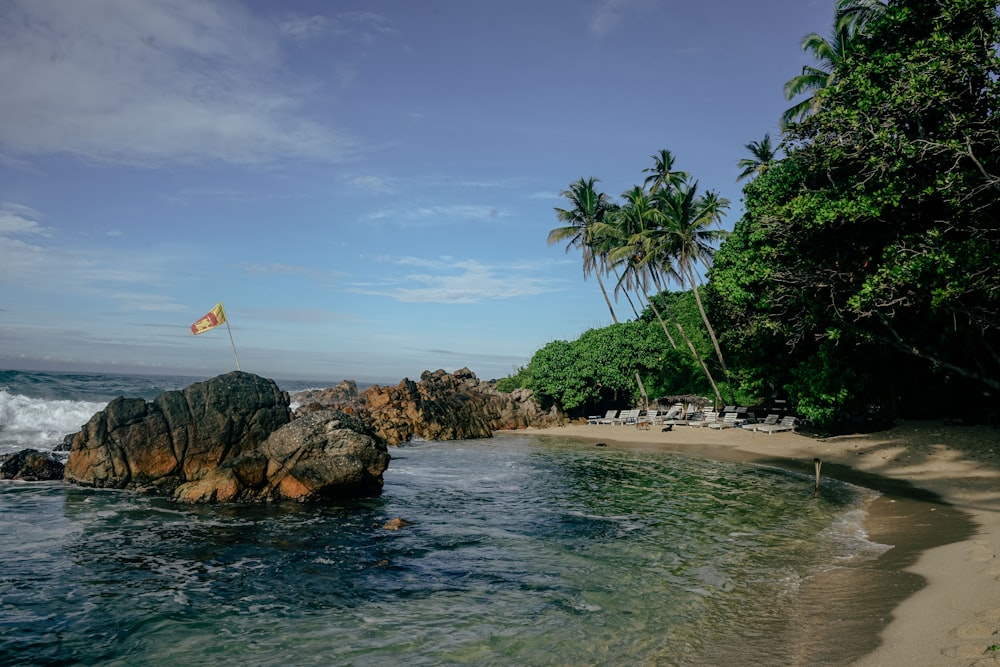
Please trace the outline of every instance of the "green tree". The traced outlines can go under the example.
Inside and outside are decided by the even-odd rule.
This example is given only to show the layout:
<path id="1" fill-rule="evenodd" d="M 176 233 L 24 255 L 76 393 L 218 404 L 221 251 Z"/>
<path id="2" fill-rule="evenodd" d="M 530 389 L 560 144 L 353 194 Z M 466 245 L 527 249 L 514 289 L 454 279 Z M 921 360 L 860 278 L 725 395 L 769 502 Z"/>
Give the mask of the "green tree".
<path id="1" fill-rule="evenodd" d="M 598 180 L 593 178 L 585 179 L 581 178 L 560 194 L 569 201 L 571 208 L 555 208 L 557 218 L 566 224 L 551 230 L 548 235 L 548 244 L 567 242 L 566 251 L 576 248 L 581 250 L 583 258 L 583 271 L 585 279 L 593 274 L 596 278 L 605 301 L 614 322 L 618 320 L 601 276 L 604 270 L 604 258 L 600 252 L 595 252 L 596 245 L 593 236 L 594 226 L 603 221 L 611 204 L 606 195 L 597 191 L 595 187 Z"/>
<path id="2" fill-rule="evenodd" d="M 893 383 L 893 377 L 922 377 L 924 392 L 936 382 L 974 382 L 987 392 L 1000 390 L 1000 136 L 996 121 L 1000 114 L 1000 18 L 993 0 L 897 0 L 865 25 L 865 33 L 839 65 L 836 81 L 824 92 L 822 108 L 787 131 L 790 145 L 797 146 L 782 162 L 745 187 L 746 212 L 717 256 L 711 277 L 714 293 L 742 362 L 762 373 L 768 368 L 778 382 L 829 415 L 833 401 L 864 403 L 872 385 Z M 878 364 L 891 364 L 893 373 L 874 378 Z M 778 363 L 768 362 L 759 355 L 771 355 Z"/>
<path id="3" fill-rule="evenodd" d="M 804 66 L 801 73 L 786 82 L 784 88 L 786 99 L 790 101 L 804 93 L 809 96 L 785 111 L 781 119 L 781 128 L 787 128 L 791 123 L 802 120 L 819 110 L 823 97 L 822 92 L 837 83 L 840 68 L 854 46 L 865 33 L 868 24 L 884 12 L 885 6 L 877 0 L 838 0 L 836 8 L 832 39 L 828 39 L 817 33 L 807 34 L 801 42 L 802 49 L 812 55 L 817 64 Z"/>
<path id="4" fill-rule="evenodd" d="M 752 141 L 744 146 L 752 157 L 739 159 L 737 166 L 741 169 L 737 182 L 753 176 L 757 176 L 767 171 L 777 159 L 778 151 L 777 147 L 773 145 L 769 132 L 761 141 Z"/>

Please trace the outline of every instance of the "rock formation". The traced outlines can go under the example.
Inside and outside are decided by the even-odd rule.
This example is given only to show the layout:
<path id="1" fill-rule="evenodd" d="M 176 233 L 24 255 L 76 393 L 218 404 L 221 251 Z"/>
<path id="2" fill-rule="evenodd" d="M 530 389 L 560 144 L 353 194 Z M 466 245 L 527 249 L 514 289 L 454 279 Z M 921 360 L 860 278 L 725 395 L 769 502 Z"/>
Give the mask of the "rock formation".
<path id="1" fill-rule="evenodd" d="M 31 481 L 43 481 L 58 480 L 63 477 L 64 465 L 52 456 L 34 449 L 27 449 L 7 456 L 0 464 L 0 479 L 5 479 Z"/>
<path id="2" fill-rule="evenodd" d="M 177 391 L 165 392 L 153 400 L 117 398 L 92 418 L 74 438 L 64 476 L 68 482 L 86 486 L 132 489 L 172 495 L 183 501 L 254 501 L 278 499 L 306 500 L 337 496 L 378 494 L 389 458 L 384 445 L 365 425 L 344 414 L 326 411 L 290 423 L 289 397 L 274 382 L 249 373 L 233 372 Z"/>
<path id="3" fill-rule="evenodd" d="M 433 440 L 443 440 L 491 437 L 494 431 L 532 426 L 541 427 L 562 423 L 563 417 L 555 411 L 543 412 L 528 389 L 507 394 L 496 390 L 490 383 L 481 381 L 466 367 L 449 374 L 442 370 L 424 372 L 418 382 L 405 379 L 394 387 L 371 386 L 352 400 L 338 401 L 337 396 L 314 392 L 301 392 L 292 398 L 302 405 L 300 415 L 330 404 L 354 414 L 371 424 L 376 433 L 394 446 L 416 437 Z"/>
<path id="4" fill-rule="evenodd" d="M 385 442 L 376 436 L 367 426 L 356 419 L 339 411 L 323 410 L 305 415 L 278 429 L 255 451 L 228 460 L 199 480 L 186 483 L 177 488 L 175 496 L 178 500 L 194 502 L 213 501 L 261 501 L 291 499 L 302 501 L 346 497 L 379 495 L 382 488 L 382 474 L 387 468 L 390 459 Z"/>

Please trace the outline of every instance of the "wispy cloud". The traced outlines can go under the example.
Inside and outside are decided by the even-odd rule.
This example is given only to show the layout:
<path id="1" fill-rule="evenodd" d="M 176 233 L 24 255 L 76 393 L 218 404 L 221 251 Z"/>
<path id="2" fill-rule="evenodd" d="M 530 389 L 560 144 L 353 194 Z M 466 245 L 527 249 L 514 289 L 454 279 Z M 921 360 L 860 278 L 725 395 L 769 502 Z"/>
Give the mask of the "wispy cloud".
<path id="1" fill-rule="evenodd" d="M 37 221 L 38 213 L 32 209 L 28 207 L 8 202 L 0 202 L 0 236 L 11 236 L 16 234 L 27 235 L 51 236 L 53 231 L 40 225 Z"/>
<path id="2" fill-rule="evenodd" d="M 393 276 L 391 270 L 384 272 L 380 283 L 358 283 L 348 286 L 349 291 L 366 295 L 387 297 L 398 301 L 412 303 L 428 303 L 468 304 L 537 295 L 550 291 L 547 281 L 527 266 L 497 265 L 487 265 L 475 260 L 446 258 L 432 259 L 412 257 L 380 257 L 383 263 L 400 267 L 425 269 L 421 272 L 403 272 Z"/>
<path id="3" fill-rule="evenodd" d="M 146 165 L 214 160 L 235 163 L 258 163 L 287 158 L 327 160 L 340 158 L 355 148 L 351 139 L 302 113 L 305 99 L 283 71 L 282 41 L 274 25 L 255 18 L 234 3 L 217 2 L 98 0 L 82 3 L 57 0 L 9 0 L 0 32 L 0 148 L 15 157 L 67 153 L 95 162 Z"/>
<path id="4" fill-rule="evenodd" d="M 593 8 L 589 15 L 589 28 L 591 33 L 598 37 L 602 37 L 616 29 L 623 21 L 627 13 L 635 9 L 649 6 L 652 0 L 599 0 Z"/>
<path id="5" fill-rule="evenodd" d="M 327 33 L 330 27 L 330 21 L 324 16 L 320 15 L 308 16 L 310 17 L 293 16 L 279 24 L 279 30 L 282 36 L 288 38 L 299 41 L 306 41 L 316 39 Z"/>
<path id="6" fill-rule="evenodd" d="M 415 205 L 406 209 L 385 208 L 368 214 L 368 219 L 372 221 L 385 221 L 405 225 L 437 225 L 450 224 L 455 222 L 486 221 L 507 217 L 507 213 L 495 207 L 488 206 L 456 204 L 452 205 L 435 205 L 427 206 Z"/>

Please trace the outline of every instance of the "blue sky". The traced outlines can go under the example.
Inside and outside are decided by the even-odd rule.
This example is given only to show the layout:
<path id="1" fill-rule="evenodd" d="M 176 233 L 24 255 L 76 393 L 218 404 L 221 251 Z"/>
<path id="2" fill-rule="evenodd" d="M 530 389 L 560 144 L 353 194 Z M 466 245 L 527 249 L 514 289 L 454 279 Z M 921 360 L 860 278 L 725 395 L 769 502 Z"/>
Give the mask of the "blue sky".
<path id="1" fill-rule="evenodd" d="M 428 370 L 468 367 L 483 379 L 506 376 L 544 345 L 611 322 L 595 281 L 583 282 L 579 254 L 545 244 L 562 191 L 577 178 L 595 176 L 614 198 L 640 182 L 653 154 L 665 148 L 705 187 L 730 198 L 729 229 L 742 212 L 737 164 L 747 143 L 778 132 L 783 83 L 811 61 L 798 45 L 806 32 L 829 32 L 833 1 L 630 0 L 432 1 L 4 0 L 0 16 L 0 367 L 214 375 L 234 369 L 232 350 L 224 328 L 193 337 L 187 327 L 222 299 L 244 370 L 271 377 L 392 383 Z"/>

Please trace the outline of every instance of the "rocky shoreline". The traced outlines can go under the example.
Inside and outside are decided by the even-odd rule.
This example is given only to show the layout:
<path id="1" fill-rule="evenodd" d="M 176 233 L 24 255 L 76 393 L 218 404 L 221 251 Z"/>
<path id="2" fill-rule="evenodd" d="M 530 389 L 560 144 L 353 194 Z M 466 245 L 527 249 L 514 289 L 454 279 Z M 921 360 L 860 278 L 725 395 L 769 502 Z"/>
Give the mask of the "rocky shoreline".
<path id="1" fill-rule="evenodd" d="M 379 495 L 390 459 L 388 448 L 416 438 L 438 440 L 489 438 L 497 430 L 552 427 L 566 422 L 558 410 L 542 411 L 529 390 L 501 393 L 466 369 L 448 373 L 442 370 L 423 373 L 419 381 L 404 380 L 394 387 L 373 386 L 361 392 L 353 381 L 345 381 L 334 387 L 288 395 L 272 380 L 237 371 L 188 386 L 185 390 L 164 392 L 151 401 L 119 397 L 93 416 L 79 433 L 67 437 L 69 454 L 65 465 L 51 454 L 27 449 L 0 461 L 0 478 L 33 481 L 62 479 L 73 485 L 120 489 L 168 496 L 183 502 L 263 502 L 279 500 L 305 501 Z"/>

